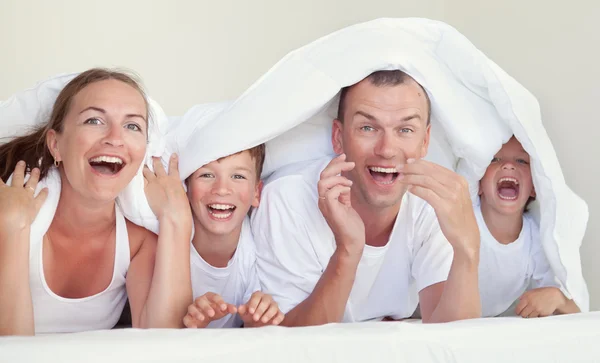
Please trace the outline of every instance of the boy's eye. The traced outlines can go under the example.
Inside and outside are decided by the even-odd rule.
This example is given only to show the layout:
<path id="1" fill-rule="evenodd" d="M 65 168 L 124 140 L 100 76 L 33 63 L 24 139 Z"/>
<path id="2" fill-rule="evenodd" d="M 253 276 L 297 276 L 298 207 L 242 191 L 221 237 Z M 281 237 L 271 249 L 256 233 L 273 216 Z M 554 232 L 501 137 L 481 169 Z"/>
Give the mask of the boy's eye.
<path id="1" fill-rule="evenodd" d="M 199 174 L 199 178 L 213 178 L 214 176 L 212 174 L 208 173 L 204 173 L 200 175 Z"/>
<path id="2" fill-rule="evenodd" d="M 493 163 L 494 162 L 499 162 L 500 160 L 501 159 L 497 157 L 493 157 L 491 162 Z"/>
<path id="3" fill-rule="evenodd" d="M 84 121 L 84 124 L 92 124 L 97 125 L 102 124 L 102 121 L 100 119 L 93 117 L 94 118 L 90 118 Z"/>
<path id="4" fill-rule="evenodd" d="M 236 174 L 231 177 L 234 179 L 241 180 L 246 179 L 246 177 L 240 174 Z"/>
<path id="5" fill-rule="evenodd" d="M 130 123 L 130 124 L 125 125 L 126 128 L 133 131 L 142 131 L 141 127 L 138 125 L 134 123 Z"/>
<path id="6" fill-rule="evenodd" d="M 526 165 L 530 163 L 529 162 L 523 159 L 517 159 L 516 162 L 522 164 Z"/>
<path id="7" fill-rule="evenodd" d="M 369 126 L 363 126 L 359 129 L 363 131 L 367 131 L 369 132 L 375 130 L 373 127 Z"/>

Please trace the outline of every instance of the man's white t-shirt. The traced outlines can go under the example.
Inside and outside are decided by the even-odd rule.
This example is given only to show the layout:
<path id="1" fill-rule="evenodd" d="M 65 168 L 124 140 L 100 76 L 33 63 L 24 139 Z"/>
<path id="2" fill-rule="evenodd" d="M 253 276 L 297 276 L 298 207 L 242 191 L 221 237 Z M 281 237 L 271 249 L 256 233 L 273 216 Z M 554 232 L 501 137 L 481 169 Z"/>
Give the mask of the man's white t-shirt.
<path id="1" fill-rule="evenodd" d="M 269 179 L 263 189 L 259 208 L 252 214 L 251 221 L 257 252 L 257 269 L 263 292 L 271 294 L 285 314 L 309 296 L 326 268 L 336 248 L 334 236 L 318 207 L 317 183 L 321 172 L 332 159 L 325 158 L 307 163 L 301 163 L 282 168 Z M 343 319 L 344 322 L 363 321 L 382 318 L 387 316 L 397 319 L 411 317 L 418 303 L 418 292 L 424 288 L 447 279 L 453 256 L 453 249 L 441 231 L 433 209 L 422 199 L 407 193 L 403 198 L 400 210 L 388 243 L 382 247 L 365 246 Z"/>
<path id="2" fill-rule="evenodd" d="M 533 219 L 526 212 L 523 216 L 523 226 L 519 236 L 516 241 L 505 245 L 498 242 L 491 234 L 483 218 L 480 205 L 475 205 L 474 209 L 480 231 L 481 238 L 479 272 L 479 286 L 483 317 L 493 317 L 505 313 L 512 314 L 507 310 L 526 290 L 543 287 L 560 287 L 542 249 L 539 233 L 539 228 Z"/>
<path id="3" fill-rule="evenodd" d="M 238 306 L 247 302 L 255 291 L 261 291 L 256 272 L 256 254 L 248 217 L 246 217 L 243 223 L 239 240 L 236 251 L 226 267 L 220 268 L 214 267 L 206 262 L 191 245 L 191 277 L 194 300 L 198 297 L 208 292 L 212 292 L 221 296 L 225 302 Z M 207 328 L 229 328 L 242 326 L 242 319 L 237 314 L 226 316 L 209 324 Z"/>

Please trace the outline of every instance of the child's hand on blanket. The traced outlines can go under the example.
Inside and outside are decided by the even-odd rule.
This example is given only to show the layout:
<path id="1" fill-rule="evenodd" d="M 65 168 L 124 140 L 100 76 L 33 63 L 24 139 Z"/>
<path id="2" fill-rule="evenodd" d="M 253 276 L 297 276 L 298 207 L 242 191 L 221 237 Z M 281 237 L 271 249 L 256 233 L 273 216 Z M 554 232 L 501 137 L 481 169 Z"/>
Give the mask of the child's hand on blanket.
<path id="1" fill-rule="evenodd" d="M 159 158 L 153 156 L 153 161 L 154 173 L 146 166 L 144 166 L 143 173 L 145 180 L 145 193 L 149 204 L 153 212 L 157 217 L 160 223 L 163 217 L 168 217 L 172 221 L 176 221 L 189 223 L 191 231 L 192 218 L 191 209 L 188 199 L 179 176 L 178 165 L 178 158 L 176 154 L 172 154 L 169 163 L 169 170 L 167 174 Z"/>
<path id="2" fill-rule="evenodd" d="M 31 172 L 30 177 L 26 184 L 24 181 L 25 173 L 25 162 L 19 161 L 16 165 L 10 185 L 5 184 L 0 178 L 0 204 L 2 207 L 0 213 L 0 231 L 3 233 L 10 233 L 20 231 L 30 227 L 36 217 L 48 194 L 47 188 L 44 188 L 38 195 L 34 197 L 35 192 L 39 179 L 40 172 L 38 168 L 34 168 Z"/>
<path id="3" fill-rule="evenodd" d="M 255 291 L 252 295 L 247 303 L 239 306 L 238 308 L 238 312 L 243 321 L 245 327 L 259 327 L 269 325 L 278 325 L 284 320 L 284 314 L 279 310 L 278 305 L 273 299 L 271 295 L 265 294 L 259 291 Z"/>
<path id="4" fill-rule="evenodd" d="M 188 308 L 188 312 L 182 320 L 186 328 L 205 328 L 211 322 L 222 318 L 230 314 L 234 314 L 238 311 L 234 305 L 226 303 L 220 295 L 210 292 L 209 292 L 197 298 Z"/>
<path id="5" fill-rule="evenodd" d="M 568 300 L 558 288 L 554 287 L 544 287 L 530 290 L 524 293 L 520 298 L 515 310 L 516 314 L 524 318 L 546 317 L 554 314 L 558 309 L 566 304 Z"/>

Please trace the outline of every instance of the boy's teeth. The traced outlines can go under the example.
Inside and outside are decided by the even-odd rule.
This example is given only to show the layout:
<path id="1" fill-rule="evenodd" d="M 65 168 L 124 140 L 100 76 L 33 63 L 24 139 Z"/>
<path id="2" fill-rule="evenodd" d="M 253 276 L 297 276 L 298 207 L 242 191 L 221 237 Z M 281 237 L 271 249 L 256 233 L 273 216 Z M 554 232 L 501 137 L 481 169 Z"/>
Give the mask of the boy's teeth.
<path id="1" fill-rule="evenodd" d="M 373 167 L 369 167 L 369 171 L 370 170 L 374 172 L 387 173 L 397 173 L 397 172 L 396 168 L 391 168 Z"/>
<path id="2" fill-rule="evenodd" d="M 233 211 L 228 212 L 224 213 L 215 213 L 211 211 L 210 210 L 210 214 L 214 217 L 218 219 L 225 219 L 232 215 Z"/>
<path id="3" fill-rule="evenodd" d="M 512 182 L 517 185 L 520 183 L 517 180 L 517 179 L 509 177 L 504 177 L 499 180 L 498 183 L 507 182 Z"/>
<path id="4" fill-rule="evenodd" d="M 100 156 L 90 159 L 90 162 L 101 162 L 110 163 L 123 164 L 123 160 L 117 157 L 107 156 Z"/>
<path id="5" fill-rule="evenodd" d="M 232 205 L 218 204 L 210 204 L 209 207 L 213 209 L 224 210 L 225 210 L 236 208 Z"/>

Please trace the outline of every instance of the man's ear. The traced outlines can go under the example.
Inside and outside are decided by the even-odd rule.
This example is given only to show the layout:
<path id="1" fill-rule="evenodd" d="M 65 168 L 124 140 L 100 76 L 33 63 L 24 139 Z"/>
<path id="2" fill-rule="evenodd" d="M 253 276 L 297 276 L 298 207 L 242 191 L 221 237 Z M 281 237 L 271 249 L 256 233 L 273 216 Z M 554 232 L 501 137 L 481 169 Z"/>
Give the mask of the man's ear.
<path id="1" fill-rule="evenodd" d="M 332 132 L 332 144 L 334 152 L 339 155 L 343 153 L 343 129 L 344 125 L 343 122 L 337 119 L 333 119 Z"/>

